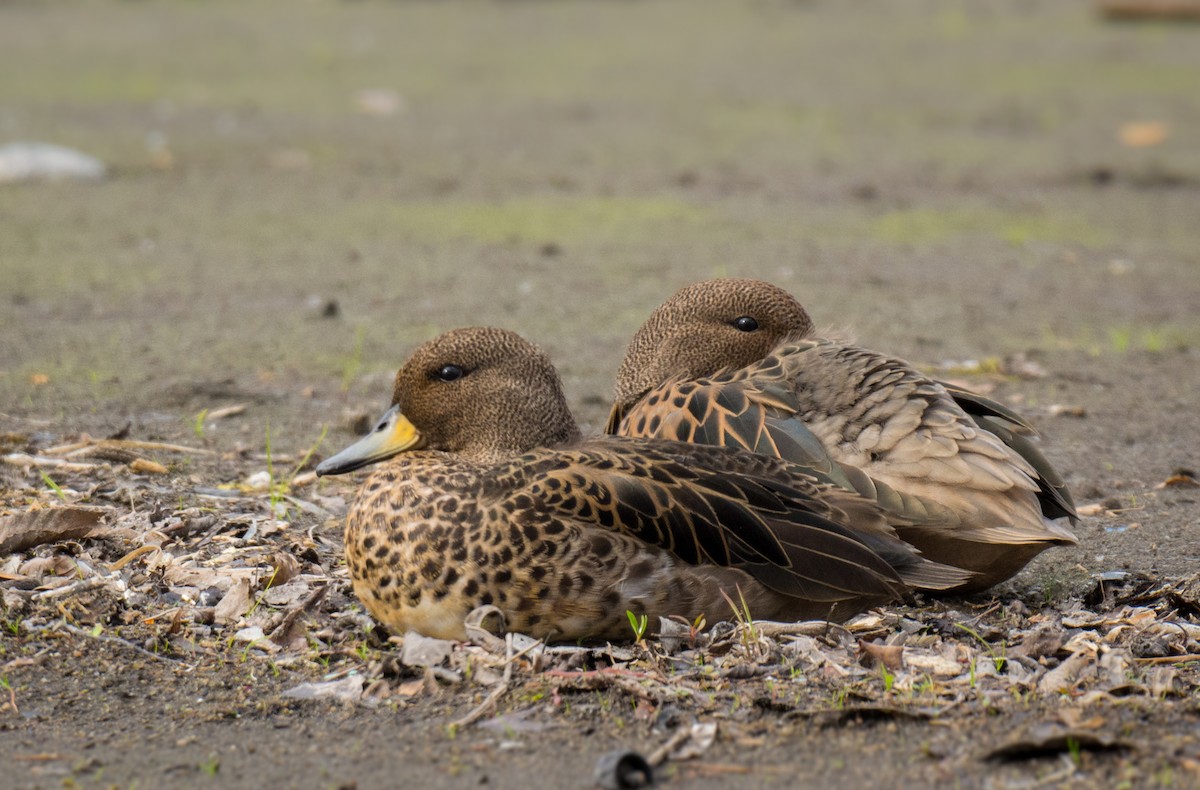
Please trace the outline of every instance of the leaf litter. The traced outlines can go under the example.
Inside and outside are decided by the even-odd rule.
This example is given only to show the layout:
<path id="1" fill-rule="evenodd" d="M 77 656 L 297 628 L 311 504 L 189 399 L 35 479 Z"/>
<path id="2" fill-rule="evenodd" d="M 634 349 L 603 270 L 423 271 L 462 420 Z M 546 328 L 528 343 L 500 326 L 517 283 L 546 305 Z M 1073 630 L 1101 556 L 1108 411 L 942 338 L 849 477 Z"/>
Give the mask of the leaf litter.
<path id="1" fill-rule="evenodd" d="M 1009 761 L 1090 752 L 1131 752 L 1148 746 L 1118 727 L 1120 710 L 1150 708 L 1169 700 L 1194 700 L 1200 692 L 1200 576 L 1165 581 L 1123 572 L 1097 575 L 1087 595 L 1035 608 L 1019 599 L 925 600 L 865 613 L 844 624 L 761 622 L 736 611 L 712 625 L 663 618 L 652 636 L 620 644 L 558 645 L 503 631 L 503 616 L 492 606 L 471 613 L 464 643 L 409 634 L 386 637 L 354 599 L 341 556 L 341 523 L 352 486 L 318 492 L 297 468 L 290 484 L 247 485 L 246 461 L 180 445 L 88 439 L 32 453 L 27 447 L 5 455 L 7 485 L 0 493 L 0 613 L 10 635 L 104 641 L 187 674 L 232 657 L 288 672 L 295 680 L 281 696 L 292 701 L 333 700 L 342 705 L 402 708 L 437 699 L 457 710 L 443 722 L 451 732 L 473 727 L 504 734 L 503 748 L 524 748 L 522 738 L 622 704 L 661 736 L 657 747 L 606 755 L 593 778 L 604 786 L 636 786 L 664 761 L 697 761 L 721 738 L 739 739 L 737 724 L 764 715 L 824 728 L 853 722 L 920 721 L 934 728 L 988 712 L 1030 708 L 1055 714 L 959 758 Z M 20 714 L 20 694 L 10 685 L 0 697 L 0 717 Z M 188 473 L 161 462 L 145 455 L 188 459 Z M 0 667 L 0 674 L 26 665 L 16 658 Z M 696 775 L 726 770 L 716 763 Z M 53 469 L 53 487 L 42 477 Z"/>

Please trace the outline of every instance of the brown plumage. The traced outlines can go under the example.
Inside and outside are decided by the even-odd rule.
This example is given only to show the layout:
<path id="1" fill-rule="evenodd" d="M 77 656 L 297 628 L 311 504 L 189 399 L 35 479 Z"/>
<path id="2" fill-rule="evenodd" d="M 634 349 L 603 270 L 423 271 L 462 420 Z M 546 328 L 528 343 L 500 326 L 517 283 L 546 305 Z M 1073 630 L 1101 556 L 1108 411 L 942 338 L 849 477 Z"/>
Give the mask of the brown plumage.
<path id="1" fill-rule="evenodd" d="M 911 585 L 942 589 L 962 582 L 966 574 L 925 561 L 895 536 L 876 506 L 858 495 L 817 481 L 779 460 L 727 448 L 613 437 L 580 441 L 555 371 L 542 352 L 516 335 L 496 328 L 454 330 L 420 347 L 397 374 L 392 409 L 369 436 L 320 465 L 318 473 L 336 474 L 392 458 L 366 481 L 345 523 L 346 556 L 355 592 L 376 618 L 397 631 L 412 629 L 437 637 L 463 638 L 463 618 L 478 605 L 495 604 L 505 613 L 511 630 L 560 639 L 630 637 L 626 610 L 651 615 L 707 616 L 711 621 L 732 615 L 721 591 L 737 600 L 740 589 L 753 616 L 763 618 L 846 617 L 868 606 L 897 598 Z"/>
<path id="2" fill-rule="evenodd" d="M 1054 519 L 1077 519 L 1067 486 L 1029 439 L 1034 429 L 1016 413 L 982 396 L 930 379 L 905 362 L 860 347 L 814 336 L 813 324 L 804 308 L 786 291 L 758 280 L 703 281 L 682 289 L 657 309 L 635 335 L 619 371 L 608 433 L 740 447 L 803 465 L 819 477 L 878 502 L 901 538 L 917 547 L 927 559 L 976 572 L 976 577 L 955 592 L 977 591 L 1009 578 L 1048 546 L 1075 543 L 1075 537 Z"/>

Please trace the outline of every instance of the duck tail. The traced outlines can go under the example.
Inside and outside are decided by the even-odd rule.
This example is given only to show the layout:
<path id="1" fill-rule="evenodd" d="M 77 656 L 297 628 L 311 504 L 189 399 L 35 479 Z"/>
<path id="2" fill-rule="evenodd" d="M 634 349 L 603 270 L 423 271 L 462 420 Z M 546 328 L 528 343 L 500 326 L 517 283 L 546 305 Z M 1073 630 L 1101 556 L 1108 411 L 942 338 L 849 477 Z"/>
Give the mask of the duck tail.
<path id="1" fill-rule="evenodd" d="M 953 589 L 965 585 L 978 576 L 973 572 L 921 558 L 914 558 L 913 563 L 895 569 L 902 581 L 910 587 L 917 590 L 942 591 Z"/>

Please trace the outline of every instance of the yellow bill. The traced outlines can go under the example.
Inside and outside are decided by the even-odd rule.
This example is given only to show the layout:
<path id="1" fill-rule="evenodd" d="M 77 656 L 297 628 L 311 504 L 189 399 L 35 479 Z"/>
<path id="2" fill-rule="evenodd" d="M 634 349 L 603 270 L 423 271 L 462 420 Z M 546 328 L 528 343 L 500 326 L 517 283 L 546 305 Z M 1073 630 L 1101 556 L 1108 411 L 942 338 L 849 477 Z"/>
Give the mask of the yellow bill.
<path id="1" fill-rule="evenodd" d="M 350 446 L 319 464 L 315 469 L 317 476 L 344 474 L 387 459 L 401 452 L 412 449 L 418 449 L 424 445 L 424 438 L 411 422 L 400 412 L 399 406 L 393 406 L 381 418 L 371 432 Z"/>

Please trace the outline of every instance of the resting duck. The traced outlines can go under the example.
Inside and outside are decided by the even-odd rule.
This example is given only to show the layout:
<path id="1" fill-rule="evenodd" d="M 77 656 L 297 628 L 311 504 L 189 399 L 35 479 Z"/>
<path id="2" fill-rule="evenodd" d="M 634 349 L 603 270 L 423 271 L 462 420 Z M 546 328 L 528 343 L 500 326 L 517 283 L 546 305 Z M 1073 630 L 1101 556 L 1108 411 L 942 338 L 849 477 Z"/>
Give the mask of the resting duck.
<path id="1" fill-rule="evenodd" d="M 1078 519 L 1066 484 L 1030 440 L 1034 432 L 1028 421 L 994 401 L 928 377 L 901 360 L 843 342 L 816 337 L 808 313 L 788 292 L 762 281 L 726 279 L 701 282 L 685 287 L 656 309 L 634 336 L 619 370 L 607 433 L 632 437 L 650 437 L 742 448 L 805 466 L 814 474 L 878 503 L 901 538 L 919 549 L 927 559 L 971 571 L 976 575 L 952 592 L 975 592 L 1009 578 L 1050 546 L 1076 543 L 1074 535 L 1056 519 Z"/>
<path id="2" fill-rule="evenodd" d="M 542 352 L 512 332 L 491 328 L 453 330 L 420 347 L 397 373 L 391 408 L 368 436 L 319 465 L 318 475 L 338 474 L 390 459 L 365 481 L 345 523 L 345 549 L 354 591 L 375 618 L 396 631 L 414 630 L 437 638 L 462 639 L 465 615 L 483 604 L 499 606 L 511 630 L 558 640 L 631 638 L 627 610 L 656 624 L 658 615 L 728 617 L 731 613 L 722 592 L 739 602 L 739 593 L 755 619 L 842 618 L 903 595 L 911 585 L 935 590 L 962 583 L 968 574 L 926 561 L 893 533 L 876 505 L 856 494 L 821 482 L 781 461 L 738 450 L 657 440 L 605 437 L 581 440 L 554 368 Z"/>

